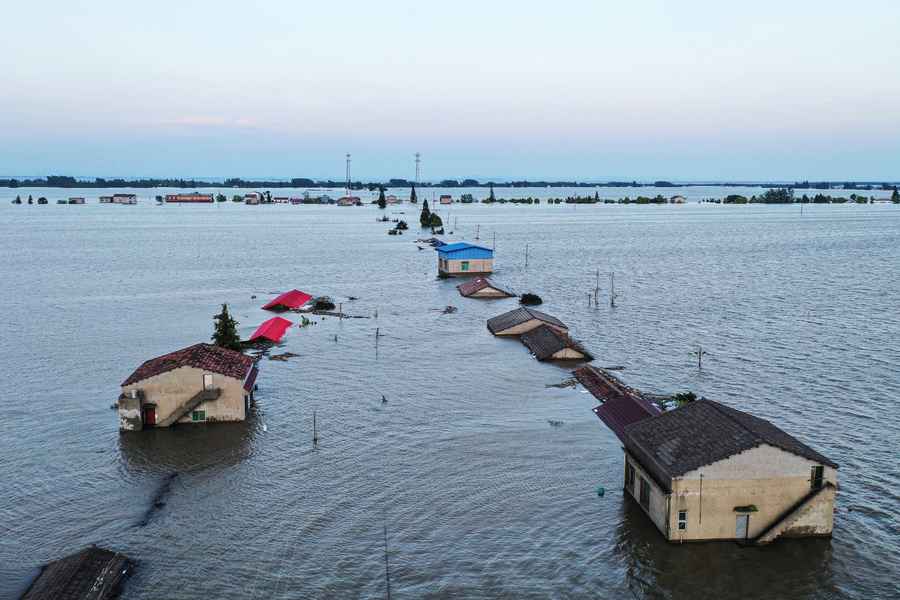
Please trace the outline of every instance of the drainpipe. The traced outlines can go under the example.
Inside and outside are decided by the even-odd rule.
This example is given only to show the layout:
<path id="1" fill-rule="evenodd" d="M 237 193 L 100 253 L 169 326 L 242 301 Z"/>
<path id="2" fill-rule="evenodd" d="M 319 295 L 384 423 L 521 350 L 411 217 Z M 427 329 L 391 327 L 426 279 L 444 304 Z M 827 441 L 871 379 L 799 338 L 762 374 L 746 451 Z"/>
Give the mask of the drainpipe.
<path id="1" fill-rule="evenodd" d="M 666 497 L 667 501 L 666 520 L 666 538 L 671 540 L 671 525 L 670 521 L 671 513 L 671 492 Z"/>
<path id="2" fill-rule="evenodd" d="M 702 525 L 702 492 L 703 476 L 701 472 L 700 477 L 699 503 L 698 526 Z"/>

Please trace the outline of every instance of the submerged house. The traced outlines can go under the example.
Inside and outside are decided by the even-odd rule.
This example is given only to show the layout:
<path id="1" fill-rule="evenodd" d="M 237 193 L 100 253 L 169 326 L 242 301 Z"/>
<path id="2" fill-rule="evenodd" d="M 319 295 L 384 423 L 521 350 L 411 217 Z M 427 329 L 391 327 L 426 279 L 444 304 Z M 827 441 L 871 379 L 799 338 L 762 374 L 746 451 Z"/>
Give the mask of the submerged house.
<path id="1" fill-rule="evenodd" d="M 359 197 L 355 196 L 346 195 L 338 198 L 337 203 L 338 206 L 357 206 L 362 205 L 362 201 Z"/>
<path id="2" fill-rule="evenodd" d="M 556 360 L 569 360 L 592 361 L 593 357 L 580 343 L 574 340 L 564 331 L 543 324 L 521 335 L 520 340 L 534 355 L 538 361 Z"/>
<path id="3" fill-rule="evenodd" d="M 497 285 L 489 279 L 485 277 L 477 277 L 469 281 L 463 283 L 456 286 L 461 296 L 465 297 L 480 298 L 506 298 L 513 297 L 516 295 Z"/>
<path id="4" fill-rule="evenodd" d="M 521 307 L 487 320 L 487 327 L 494 336 L 505 336 L 520 335 L 539 327 L 545 325 L 558 331 L 567 332 L 568 327 L 558 319 L 547 314 L 527 307 Z"/>
<path id="5" fill-rule="evenodd" d="M 622 443 L 625 454 L 624 487 L 668 541 L 736 540 L 744 543 L 766 544 L 780 537 L 831 536 L 838 465 L 768 421 L 710 400 L 700 399 L 665 412 L 651 406 L 641 394 L 609 379 L 610 375 L 597 369 L 586 367 L 575 372 L 576 377 L 604 403 L 594 411 L 616 434 Z"/>
<path id="6" fill-rule="evenodd" d="M 42 567 L 41 572 L 21 597 L 22 600 L 111 600 L 120 596 L 125 582 L 135 569 L 135 564 L 127 555 L 95 546 L 90 546 L 78 552 L 51 562 Z"/>
<path id="7" fill-rule="evenodd" d="M 492 273 L 494 252 L 490 249 L 466 242 L 457 242 L 455 243 L 445 244 L 437 248 L 438 256 L 438 275 L 444 277 L 466 275 L 482 275 Z"/>
<path id="8" fill-rule="evenodd" d="M 450 195 L 440 195 L 439 200 L 439 204 L 445 205 L 452 204 L 452 196 Z"/>
<path id="9" fill-rule="evenodd" d="M 267 341 L 277 343 L 282 339 L 285 333 L 292 325 L 291 321 L 280 317 L 274 317 L 262 323 L 254 332 L 249 339 L 250 342 L 258 342 Z"/>
<path id="10" fill-rule="evenodd" d="M 299 308 L 306 304 L 313 296 L 296 289 L 278 295 L 278 296 L 264 305 L 263 309 L 277 312 L 281 311 L 294 310 Z"/>
<path id="11" fill-rule="evenodd" d="M 253 397 L 258 369 L 254 360 L 240 352 L 205 343 L 201 343 L 146 361 L 122 383 L 118 406 L 120 431 L 132 431 L 152 427 L 167 427 L 177 423 L 189 423 L 244 420 Z"/>

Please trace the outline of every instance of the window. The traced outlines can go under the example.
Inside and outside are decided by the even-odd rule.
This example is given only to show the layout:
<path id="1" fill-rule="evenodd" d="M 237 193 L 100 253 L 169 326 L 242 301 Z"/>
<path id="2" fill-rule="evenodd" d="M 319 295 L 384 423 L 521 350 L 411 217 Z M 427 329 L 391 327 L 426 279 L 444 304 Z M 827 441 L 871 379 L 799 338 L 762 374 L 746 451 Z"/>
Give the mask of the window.
<path id="1" fill-rule="evenodd" d="M 625 478 L 625 486 L 626 490 L 633 494 L 634 488 L 635 470 L 632 464 L 626 461 Z"/>
<path id="2" fill-rule="evenodd" d="M 812 467 L 811 472 L 811 489 L 816 490 L 822 488 L 823 484 L 824 476 L 824 467 L 820 465 Z"/>
<path id="3" fill-rule="evenodd" d="M 640 495 L 639 499 L 640 503 L 645 509 L 649 510 L 650 488 L 649 484 L 645 478 L 641 477 L 640 480 Z"/>
<path id="4" fill-rule="evenodd" d="M 206 415 L 205 410 L 193 410 L 191 417 L 193 422 L 201 422 L 206 420 Z"/>
<path id="5" fill-rule="evenodd" d="M 687 510 L 679 510 L 678 513 L 678 530 L 687 530 Z"/>
<path id="6" fill-rule="evenodd" d="M 469 261 L 462 261 L 461 264 L 461 270 L 464 271 L 468 271 L 469 269 Z"/>

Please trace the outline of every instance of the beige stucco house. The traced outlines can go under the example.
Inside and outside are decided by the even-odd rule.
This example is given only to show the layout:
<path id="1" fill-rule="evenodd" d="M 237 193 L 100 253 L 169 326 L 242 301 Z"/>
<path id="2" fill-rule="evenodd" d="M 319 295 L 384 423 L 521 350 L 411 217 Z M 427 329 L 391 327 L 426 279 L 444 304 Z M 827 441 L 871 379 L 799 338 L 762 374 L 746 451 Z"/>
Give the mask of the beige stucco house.
<path id="1" fill-rule="evenodd" d="M 118 404 L 120 431 L 131 431 L 154 427 L 167 427 L 177 423 L 193 423 L 244 420 L 253 396 L 258 369 L 254 360 L 242 353 L 209 344 L 198 344 L 146 361 L 123 382 Z"/>
<path id="2" fill-rule="evenodd" d="M 625 489 L 669 541 L 732 540 L 763 544 L 780 537 L 831 536 L 835 496 L 837 485 L 837 465 L 825 457 L 769 422 L 713 401 L 702 399 L 660 414 L 641 419 L 625 426 L 620 436 L 625 450 Z"/>

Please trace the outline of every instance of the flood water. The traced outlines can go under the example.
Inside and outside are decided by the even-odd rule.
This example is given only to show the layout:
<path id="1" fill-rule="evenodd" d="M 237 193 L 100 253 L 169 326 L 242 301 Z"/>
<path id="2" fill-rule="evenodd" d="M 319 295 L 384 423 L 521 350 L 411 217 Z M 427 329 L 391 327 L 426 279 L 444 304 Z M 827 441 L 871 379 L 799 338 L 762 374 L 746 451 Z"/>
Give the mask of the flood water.
<path id="1" fill-rule="evenodd" d="M 582 390 L 547 387 L 569 377 L 565 367 L 535 362 L 518 342 L 490 336 L 485 320 L 517 305 L 515 300 L 481 301 L 460 298 L 452 281 L 437 280 L 435 252 L 416 248 L 418 208 L 406 204 L 386 211 L 411 223 L 406 235 L 389 237 L 375 207 L 206 205 L 157 207 L 145 195 L 138 206 L 97 205 L 95 196 L 112 191 L 4 190 L 0 192 L 0 263 L 3 365 L 0 375 L 0 598 L 17 598 L 43 563 L 95 543 L 124 552 L 140 562 L 123 593 L 126 599 L 249 598 L 385 598 L 384 525 L 388 535 L 393 598 L 897 598 L 900 551 L 898 452 L 900 367 L 900 206 L 767 206 L 457 205 L 441 210 L 453 238 L 496 242 L 496 279 L 520 292 L 533 290 L 592 352 L 597 366 L 624 366 L 623 380 L 653 393 L 690 390 L 773 421 L 839 463 L 840 486 L 832 540 L 785 540 L 754 550 L 727 543 L 669 545 L 621 489 L 622 453 L 617 438 L 589 411 L 596 401 Z M 190 426 L 120 436 L 114 409 L 120 383 L 145 359 L 210 338 L 213 314 L 227 301 L 246 336 L 269 315 L 258 308 L 276 292 L 293 288 L 334 296 L 355 319 L 313 318 L 315 325 L 290 330 L 280 351 L 299 355 L 285 362 L 262 359 L 255 411 L 246 423 Z M 88 206 L 11 206 L 14 194 L 89 196 Z M 599 268 L 601 307 L 586 305 Z M 609 272 L 614 272 L 618 306 L 609 307 Z M 700 344 L 707 353 L 701 372 L 690 355 Z M 314 410 L 319 427 L 319 449 L 311 445 Z"/>

